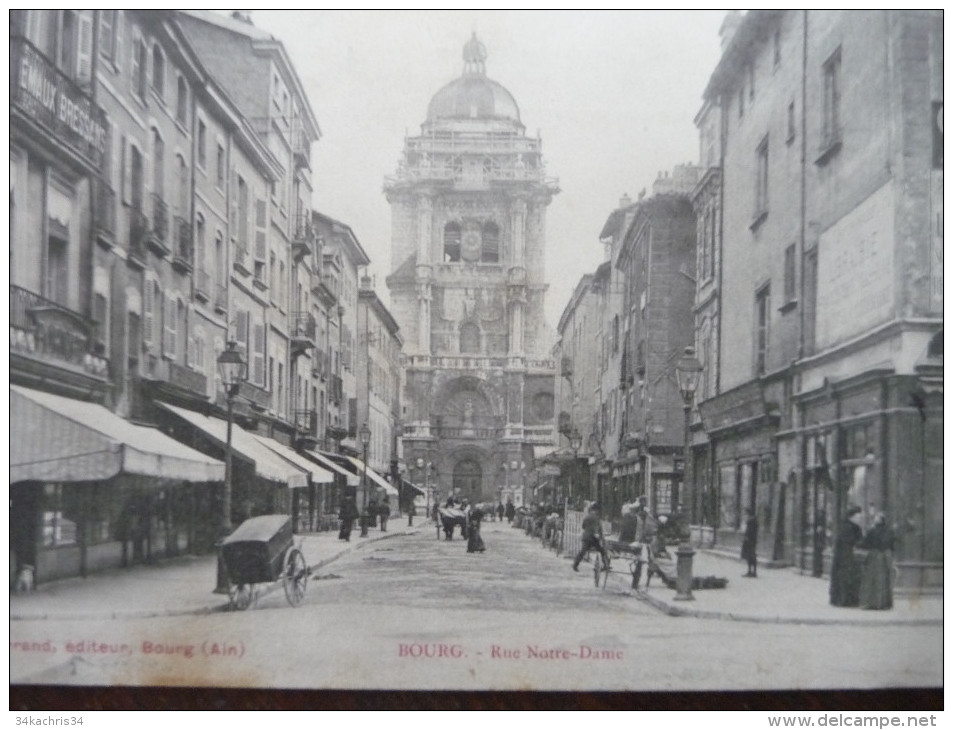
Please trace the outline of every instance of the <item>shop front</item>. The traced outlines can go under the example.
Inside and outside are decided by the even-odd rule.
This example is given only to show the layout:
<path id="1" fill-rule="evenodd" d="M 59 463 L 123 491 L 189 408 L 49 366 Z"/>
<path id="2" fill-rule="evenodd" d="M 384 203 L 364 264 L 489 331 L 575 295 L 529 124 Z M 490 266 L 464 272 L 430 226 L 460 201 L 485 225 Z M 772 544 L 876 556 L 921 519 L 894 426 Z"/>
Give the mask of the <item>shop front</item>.
<path id="1" fill-rule="evenodd" d="M 224 463 L 178 443 L 156 429 L 130 423 L 101 406 L 11 384 L 11 450 L 10 523 L 11 573 L 32 565 L 37 583 L 207 549 L 213 542 L 205 527 L 208 515 L 214 514 L 216 489 L 224 477 Z"/>

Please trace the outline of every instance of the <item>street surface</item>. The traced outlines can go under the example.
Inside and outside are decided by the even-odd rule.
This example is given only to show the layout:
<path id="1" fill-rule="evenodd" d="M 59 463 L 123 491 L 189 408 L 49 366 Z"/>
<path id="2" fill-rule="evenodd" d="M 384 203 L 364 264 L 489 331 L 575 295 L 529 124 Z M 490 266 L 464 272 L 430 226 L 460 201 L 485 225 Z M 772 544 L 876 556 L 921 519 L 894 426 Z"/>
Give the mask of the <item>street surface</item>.
<path id="1" fill-rule="evenodd" d="M 666 616 L 628 591 L 628 573 L 611 574 L 607 590 L 596 589 L 586 563 L 574 574 L 569 563 L 506 523 L 484 523 L 485 554 L 469 554 L 458 535 L 450 542 L 436 538 L 434 527 L 426 522 L 418 533 L 376 542 L 322 568 L 310 583 L 302 606 L 292 610 L 280 589 L 264 596 L 249 611 L 144 619 L 11 622 L 11 682 L 27 683 L 315 688 L 629 690 L 633 691 L 869 688 L 942 686 L 942 626 L 837 626 L 760 623 Z"/>

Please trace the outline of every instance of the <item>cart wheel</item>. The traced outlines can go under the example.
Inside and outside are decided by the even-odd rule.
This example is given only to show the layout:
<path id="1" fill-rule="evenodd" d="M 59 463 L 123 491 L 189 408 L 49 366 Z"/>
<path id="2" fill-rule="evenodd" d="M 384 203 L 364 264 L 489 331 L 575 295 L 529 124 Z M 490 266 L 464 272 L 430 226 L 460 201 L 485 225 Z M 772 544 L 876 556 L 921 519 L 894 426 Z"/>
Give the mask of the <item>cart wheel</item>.
<path id="1" fill-rule="evenodd" d="M 604 570 L 603 562 L 601 554 L 597 553 L 596 554 L 593 561 L 594 585 L 598 588 L 600 584 L 600 575 Z"/>
<path id="2" fill-rule="evenodd" d="M 306 591 L 308 579 L 308 569 L 303 554 L 295 547 L 287 554 L 283 579 L 284 589 L 287 601 L 293 607 L 297 607 L 303 601 Z"/>
<path id="3" fill-rule="evenodd" d="M 252 603 L 254 596 L 252 584 L 229 584 L 229 596 L 230 604 L 233 609 L 243 611 L 248 609 Z"/>

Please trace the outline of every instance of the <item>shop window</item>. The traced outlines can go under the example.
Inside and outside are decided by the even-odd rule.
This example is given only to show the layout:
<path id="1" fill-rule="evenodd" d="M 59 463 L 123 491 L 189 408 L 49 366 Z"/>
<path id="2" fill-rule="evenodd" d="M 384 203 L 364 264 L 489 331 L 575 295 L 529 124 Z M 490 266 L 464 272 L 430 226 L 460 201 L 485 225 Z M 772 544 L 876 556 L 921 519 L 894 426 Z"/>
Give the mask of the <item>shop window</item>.
<path id="1" fill-rule="evenodd" d="M 44 547 L 54 547 L 77 545 L 79 513 L 79 501 L 76 488 L 72 488 L 60 483 L 49 483 L 44 486 L 42 513 L 42 543 Z"/>

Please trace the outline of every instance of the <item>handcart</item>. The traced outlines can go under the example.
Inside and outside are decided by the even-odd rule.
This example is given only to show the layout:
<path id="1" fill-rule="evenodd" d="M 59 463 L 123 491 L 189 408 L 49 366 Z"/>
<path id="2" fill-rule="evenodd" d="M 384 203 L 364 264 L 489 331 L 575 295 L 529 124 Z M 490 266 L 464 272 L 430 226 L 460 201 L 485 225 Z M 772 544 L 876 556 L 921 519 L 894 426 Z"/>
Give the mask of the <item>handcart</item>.
<path id="1" fill-rule="evenodd" d="M 246 610 L 258 599 L 262 585 L 270 583 L 282 583 L 287 602 L 293 607 L 300 605 L 305 595 L 310 571 L 300 547 L 295 545 L 290 516 L 283 515 L 264 515 L 247 519 L 223 541 L 221 551 L 229 582 L 229 597 L 231 606 L 237 610 Z"/>

